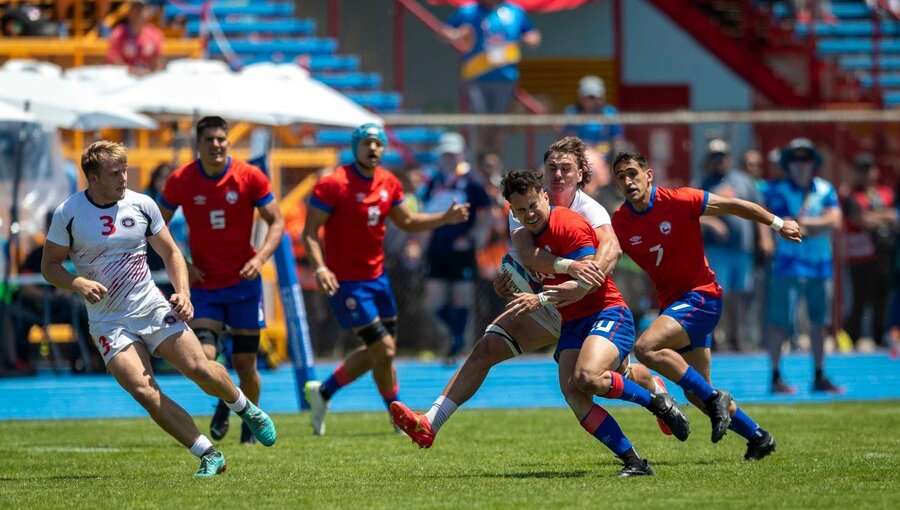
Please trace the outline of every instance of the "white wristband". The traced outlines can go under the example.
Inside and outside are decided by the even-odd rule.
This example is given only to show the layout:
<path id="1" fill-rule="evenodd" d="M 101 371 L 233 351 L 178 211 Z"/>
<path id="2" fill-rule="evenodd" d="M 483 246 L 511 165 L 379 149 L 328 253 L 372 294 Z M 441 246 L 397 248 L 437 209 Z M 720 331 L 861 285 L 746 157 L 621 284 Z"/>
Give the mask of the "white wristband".
<path id="1" fill-rule="evenodd" d="M 783 227 L 784 223 L 783 219 L 776 215 L 775 214 L 773 220 L 769 226 L 774 230 L 779 233 Z"/>
<path id="2" fill-rule="evenodd" d="M 557 257 L 553 263 L 553 267 L 556 274 L 566 274 L 569 268 L 574 261 L 569 259 L 566 259 L 561 257 Z"/>
<path id="3" fill-rule="evenodd" d="M 551 304 L 548 297 L 547 297 L 545 293 L 542 292 L 537 294 L 540 304 L 542 307 L 546 307 L 550 305 Z"/>
<path id="4" fill-rule="evenodd" d="M 319 273 L 329 272 L 329 269 L 325 266 L 321 266 L 315 270 L 315 274 L 321 274 Z"/>
<path id="5" fill-rule="evenodd" d="M 573 280 L 576 282 L 577 286 L 583 289 L 591 289 L 593 286 L 590 284 L 581 280 L 577 279 Z"/>

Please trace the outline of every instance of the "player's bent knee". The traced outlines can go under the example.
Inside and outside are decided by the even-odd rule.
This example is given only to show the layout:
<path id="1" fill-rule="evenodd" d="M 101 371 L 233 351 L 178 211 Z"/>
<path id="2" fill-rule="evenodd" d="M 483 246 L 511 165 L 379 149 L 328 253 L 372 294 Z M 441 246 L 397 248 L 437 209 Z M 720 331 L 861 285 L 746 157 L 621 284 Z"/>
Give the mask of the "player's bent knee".
<path id="1" fill-rule="evenodd" d="M 143 407 L 149 411 L 152 411 L 159 408 L 161 401 L 161 393 L 158 387 L 154 384 L 143 384 L 129 389 L 129 392 L 135 400 Z"/>
<path id="2" fill-rule="evenodd" d="M 574 386 L 581 392 L 589 394 L 604 394 L 608 392 L 611 387 L 612 379 L 611 375 L 608 370 L 601 373 L 585 368 L 576 368 L 572 378 Z"/>
<path id="3" fill-rule="evenodd" d="M 501 348 L 502 354 L 498 351 L 497 355 L 502 356 L 498 362 L 508 358 L 506 356 L 513 357 L 523 354 L 523 350 L 518 340 L 504 328 L 498 324 L 492 323 L 487 326 L 482 340 L 486 343 L 485 347 L 490 347 L 498 344 L 490 338 L 493 337 L 500 339 L 506 344 L 506 349 Z"/>
<path id="4" fill-rule="evenodd" d="M 388 319 L 386 320 L 382 320 L 382 324 L 390 336 L 396 340 L 397 336 L 397 319 Z"/>
<path id="5" fill-rule="evenodd" d="M 357 337 L 367 346 L 371 346 L 386 337 L 391 336 L 388 330 L 380 320 L 369 325 L 363 327 L 356 332 Z"/>
<path id="6" fill-rule="evenodd" d="M 220 335 L 215 331 L 208 328 L 198 328 L 193 331 L 199 341 L 207 358 L 211 353 L 213 358 L 215 357 L 216 353 L 220 351 Z"/>

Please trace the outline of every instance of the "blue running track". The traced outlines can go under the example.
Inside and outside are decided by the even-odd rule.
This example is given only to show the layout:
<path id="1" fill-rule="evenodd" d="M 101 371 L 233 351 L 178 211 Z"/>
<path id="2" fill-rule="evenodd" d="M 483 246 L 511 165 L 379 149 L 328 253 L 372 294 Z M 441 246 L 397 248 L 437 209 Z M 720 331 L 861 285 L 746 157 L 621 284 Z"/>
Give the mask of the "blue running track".
<path id="1" fill-rule="evenodd" d="M 886 353 L 829 356 L 827 363 L 827 372 L 834 383 L 847 388 L 843 395 L 814 394 L 810 392 L 813 369 L 808 355 L 787 355 L 782 362 L 782 376 L 799 391 L 795 396 L 776 396 L 769 393 L 769 361 L 764 355 L 714 355 L 713 378 L 715 386 L 729 390 L 740 403 L 793 403 L 900 399 L 900 360 L 891 360 Z M 0 420 L 113 418 L 146 416 L 146 412 L 123 391 L 109 375 L 55 375 L 51 372 L 43 372 L 36 377 L 0 379 Z M 566 407 L 559 392 L 555 365 L 549 358 L 527 357 L 506 362 L 493 369 L 479 393 L 467 404 L 466 408 L 495 408 Z M 414 409 L 426 409 L 443 388 L 456 368 L 439 364 L 400 360 L 398 364 L 401 398 Z M 280 370 L 263 372 L 263 399 L 261 407 L 271 413 L 297 412 L 298 406 L 292 371 L 286 367 Z M 384 406 L 370 376 L 366 375 L 358 381 L 339 391 L 332 400 L 331 410 L 340 412 L 384 410 Z M 163 391 L 194 415 L 212 415 L 214 401 L 181 375 L 162 375 L 157 378 Z M 317 367 L 317 377 L 324 378 L 330 374 L 335 364 L 324 364 Z M 675 385 L 667 381 L 670 389 L 680 402 L 686 401 Z M 630 405 L 619 401 L 604 401 L 604 405 Z"/>

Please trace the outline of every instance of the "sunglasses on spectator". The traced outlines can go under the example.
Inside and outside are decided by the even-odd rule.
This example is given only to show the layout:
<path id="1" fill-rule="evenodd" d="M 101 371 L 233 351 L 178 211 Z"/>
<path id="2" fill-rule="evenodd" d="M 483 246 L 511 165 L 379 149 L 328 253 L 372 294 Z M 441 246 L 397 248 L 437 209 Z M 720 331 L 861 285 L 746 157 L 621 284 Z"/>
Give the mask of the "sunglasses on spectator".
<path id="1" fill-rule="evenodd" d="M 813 159 L 811 156 L 807 156 L 803 155 L 805 156 L 795 156 L 791 158 L 791 161 L 795 162 L 804 163 L 813 161 Z"/>

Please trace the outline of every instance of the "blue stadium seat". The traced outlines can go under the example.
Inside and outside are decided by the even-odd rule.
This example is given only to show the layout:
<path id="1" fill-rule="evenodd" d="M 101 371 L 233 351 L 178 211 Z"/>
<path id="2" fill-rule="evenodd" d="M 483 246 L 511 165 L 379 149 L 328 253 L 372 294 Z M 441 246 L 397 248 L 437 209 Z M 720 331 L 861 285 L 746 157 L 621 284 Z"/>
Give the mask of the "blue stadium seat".
<path id="1" fill-rule="evenodd" d="M 355 55 L 276 55 L 250 54 L 240 54 L 239 57 L 244 65 L 261 62 L 274 62 L 278 63 L 287 62 L 295 62 L 300 64 L 307 68 L 314 73 L 319 72 L 354 72 L 359 70 L 359 58 Z"/>
<path id="2" fill-rule="evenodd" d="M 869 21 L 843 21 L 836 25 L 830 25 L 823 22 L 817 22 L 815 25 L 815 31 L 818 36 L 823 37 L 833 36 L 850 37 L 872 37 L 874 30 L 873 24 Z M 900 23 L 893 21 L 883 21 L 881 24 L 881 36 L 893 36 L 900 35 Z M 810 31 L 809 25 L 796 24 L 795 29 L 795 33 L 801 37 L 805 37 Z"/>
<path id="3" fill-rule="evenodd" d="M 273 16 L 292 16 L 294 12 L 293 2 L 280 2 L 278 3 L 245 1 L 247 2 L 231 2 L 223 4 L 214 4 L 211 11 L 218 17 L 233 15 Z M 183 1 L 178 4 L 167 4 L 164 10 L 164 17 L 168 19 L 177 16 L 182 15 L 188 18 L 200 18 L 199 8 L 202 2 L 188 4 Z"/>
<path id="4" fill-rule="evenodd" d="M 884 93 L 884 104 L 887 106 L 900 106 L 900 91 L 892 91 Z"/>
<path id="5" fill-rule="evenodd" d="M 871 53 L 873 48 L 873 39 L 851 38 L 847 39 L 823 39 L 818 42 L 818 52 L 822 54 L 861 53 Z M 881 47 L 883 53 L 900 53 L 900 40 L 886 39 L 882 40 Z"/>
<path id="6" fill-rule="evenodd" d="M 863 1 L 847 2 L 838 2 L 836 1 L 832 3 L 832 13 L 837 17 L 843 19 L 851 19 L 866 18 L 870 17 L 870 11 Z M 782 3 L 774 5 L 773 14 L 779 18 L 784 18 L 788 16 L 788 12 L 787 7 Z"/>
<path id="7" fill-rule="evenodd" d="M 392 138 L 394 137 L 400 142 L 407 145 L 420 144 L 436 144 L 444 130 L 417 127 L 410 128 L 399 128 L 392 131 Z M 340 146 L 345 146 L 349 144 L 351 134 L 351 130 L 335 129 L 320 129 L 316 135 L 316 141 L 319 145 Z"/>
<path id="8" fill-rule="evenodd" d="M 393 112 L 398 110 L 401 105 L 402 99 L 399 93 L 382 91 L 376 91 L 372 92 L 350 92 L 345 95 L 350 99 L 364 107 L 383 112 Z"/>
<path id="9" fill-rule="evenodd" d="M 887 88 L 894 87 L 900 88 L 900 74 L 881 74 L 879 78 L 880 85 Z M 864 74 L 858 78 L 862 85 L 868 88 L 873 86 L 874 82 L 873 76 L 870 74 Z"/>
<path id="10" fill-rule="evenodd" d="M 381 78 L 380 74 L 374 73 L 341 73 L 337 74 L 329 73 L 314 73 L 312 77 L 338 90 L 355 89 L 378 89 L 381 85 Z"/>
<path id="11" fill-rule="evenodd" d="M 314 20 L 306 19 L 287 19 L 243 20 L 234 21 L 220 20 L 219 25 L 225 35 L 240 35 L 252 33 L 260 33 L 299 36 L 314 36 L 317 24 Z M 195 37 L 200 34 L 201 23 L 199 19 L 193 19 L 186 24 L 186 31 L 188 36 Z"/>
<path id="12" fill-rule="evenodd" d="M 845 69 L 853 71 L 866 70 L 871 70 L 873 66 L 872 56 L 864 55 L 866 56 L 846 56 L 839 59 L 840 66 Z M 896 71 L 900 70 L 900 57 L 892 56 L 882 56 L 880 63 L 881 69 L 885 71 Z"/>
<path id="13" fill-rule="evenodd" d="M 288 56 L 307 54 L 331 54 L 337 49 L 337 43 L 334 39 L 326 38 L 304 38 L 302 39 L 257 41 L 233 39 L 228 41 L 233 51 L 238 54 L 269 54 L 278 53 Z M 210 40 L 209 51 L 211 55 L 218 55 L 222 53 L 221 49 L 215 40 Z"/>

